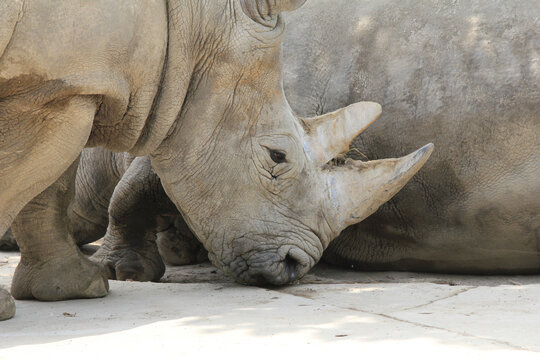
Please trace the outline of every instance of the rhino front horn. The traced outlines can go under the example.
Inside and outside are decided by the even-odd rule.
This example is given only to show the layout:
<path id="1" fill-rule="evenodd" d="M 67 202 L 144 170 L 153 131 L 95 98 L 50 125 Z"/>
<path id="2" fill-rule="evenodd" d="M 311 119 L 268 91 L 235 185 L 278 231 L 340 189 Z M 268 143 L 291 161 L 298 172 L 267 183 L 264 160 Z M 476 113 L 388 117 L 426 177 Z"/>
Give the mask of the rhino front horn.
<path id="1" fill-rule="evenodd" d="M 377 160 L 366 162 L 349 160 L 343 165 L 329 168 L 328 181 L 330 196 L 338 223 L 336 230 L 340 231 L 351 225 L 361 221 L 373 213 L 399 191 L 427 161 L 434 147 L 431 143 L 410 154 L 401 158 Z"/>

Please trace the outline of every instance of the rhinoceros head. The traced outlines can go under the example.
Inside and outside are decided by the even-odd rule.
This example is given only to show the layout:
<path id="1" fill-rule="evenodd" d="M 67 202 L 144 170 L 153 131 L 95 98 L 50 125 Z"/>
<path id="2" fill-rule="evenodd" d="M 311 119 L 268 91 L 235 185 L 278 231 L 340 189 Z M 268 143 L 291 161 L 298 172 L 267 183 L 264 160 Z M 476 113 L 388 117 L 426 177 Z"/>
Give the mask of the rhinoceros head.
<path id="1" fill-rule="evenodd" d="M 299 119 L 294 116 L 283 92 L 281 72 L 281 43 L 283 26 L 279 12 L 300 6 L 303 1 L 283 0 L 243 0 L 230 3 L 209 16 L 215 22 L 228 18 L 224 25 L 201 26 L 201 30 L 208 33 L 198 35 L 203 49 L 196 63 L 191 85 L 175 128 L 153 156 L 153 164 L 165 188 L 194 232 L 205 246 L 213 263 L 244 284 L 285 284 L 304 275 L 318 261 L 329 242 L 346 227 L 364 219 L 401 189 L 426 161 L 431 151 L 431 144 L 403 158 L 363 162 L 348 161 L 340 165 L 333 165 L 331 160 L 346 150 L 353 139 L 380 115 L 381 109 L 375 102 L 358 103 L 332 113 L 311 119 Z"/>

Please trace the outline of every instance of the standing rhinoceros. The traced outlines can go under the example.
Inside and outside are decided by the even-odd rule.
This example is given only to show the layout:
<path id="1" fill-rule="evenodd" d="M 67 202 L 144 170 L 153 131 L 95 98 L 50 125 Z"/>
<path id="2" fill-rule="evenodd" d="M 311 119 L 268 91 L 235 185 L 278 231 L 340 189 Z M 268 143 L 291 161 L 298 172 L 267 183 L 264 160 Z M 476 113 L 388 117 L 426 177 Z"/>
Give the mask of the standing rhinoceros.
<path id="1" fill-rule="evenodd" d="M 403 158 L 368 162 L 348 162 L 338 167 L 328 162 L 347 149 L 352 139 L 378 117 L 381 106 L 370 102 L 355 104 L 322 117 L 296 119 L 284 96 L 281 77 L 281 44 L 284 27 L 280 13 L 300 6 L 304 0 L 156 1 L 101 0 L 54 3 L 45 0 L 25 1 L 0 2 L 0 234 L 12 223 L 21 251 L 21 260 L 16 270 L 11 289 L 15 298 L 49 300 L 105 296 L 108 286 L 98 266 L 83 257 L 68 236 L 66 210 L 72 196 L 78 157 L 83 147 L 101 145 L 112 150 L 150 156 L 152 164 L 170 198 L 206 248 L 213 263 L 241 282 L 284 284 L 306 273 L 315 264 L 330 241 L 349 225 L 361 221 L 391 197 L 417 172 L 433 151 L 430 144 Z"/>
<path id="2" fill-rule="evenodd" d="M 298 12 L 290 14 L 286 19 L 290 25 L 284 43 L 284 67 L 285 91 L 296 113 L 309 116 L 332 110 L 359 99 L 368 98 L 380 102 L 385 110 L 383 116 L 353 143 L 358 158 L 376 159 L 395 153 L 428 139 L 436 144 L 438 149 L 425 168 L 395 197 L 366 220 L 345 230 L 326 250 L 324 258 L 332 263 L 364 269 L 426 271 L 472 273 L 540 273 L 540 2 L 521 0 L 443 1 L 345 0 L 322 0 L 308 3 Z"/>

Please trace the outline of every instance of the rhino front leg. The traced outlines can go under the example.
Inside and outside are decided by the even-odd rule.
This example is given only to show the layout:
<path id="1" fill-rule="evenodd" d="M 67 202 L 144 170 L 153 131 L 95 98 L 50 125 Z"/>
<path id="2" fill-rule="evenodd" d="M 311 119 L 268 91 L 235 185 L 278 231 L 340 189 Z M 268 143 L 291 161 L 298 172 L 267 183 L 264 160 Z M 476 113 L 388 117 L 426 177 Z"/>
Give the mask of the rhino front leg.
<path id="1" fill-rule="evenodd" d="M 59 179 L 26 205 L 16 218 L 12 227 L 21 251 L 21 260 L 15 272 L 11 289 L 13 296 L 17 299 L 34 299 L 51 301 L 77 298 L 90 298 L 106 296 L 108 289 L 108 283 L 100 268 L 84 257 L 68 233 L 67 209 L 74 196 L 74 183 L 78 160 L 63 173 Z"/>
<path id="2" fill-rule="evenodd" d="M 159 179 L 153 171 L 148 157 L 139 157 L 134 160 L 116 187 L 112 196 L 109 208 L 109 224 L 101 247 L 90 259 L 104 266 L 110 278 L 119 280 L 158 281 L 164 273 L 165 267 L 155 243 L 158 221 L 163 215 L 172 215 L 178 213 L 175 207 L 164 192 Z"/>

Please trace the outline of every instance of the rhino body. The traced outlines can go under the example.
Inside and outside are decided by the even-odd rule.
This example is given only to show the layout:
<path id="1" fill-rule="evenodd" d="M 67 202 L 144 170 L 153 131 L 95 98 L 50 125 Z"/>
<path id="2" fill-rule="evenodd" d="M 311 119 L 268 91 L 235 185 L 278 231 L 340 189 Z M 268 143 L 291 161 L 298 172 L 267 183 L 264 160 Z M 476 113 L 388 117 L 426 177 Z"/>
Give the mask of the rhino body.
<path id="1" fill-rule="evenodd" d="M 105 267 L 109 278 L 121 280 L 158 281 L 164 273 L 165 268 L 162 259 L 172 265 L 182 265 L 199 263 L 208 259 L 206 250 L 191 231 L 174 205 L 165 192 L 158 177 L 152 168 L 149 157 L 135 157 L 127 153 L 116 153 L 101 147 L 83 149 L 78 166 L 75 184 L 75 196 L 67 214 L 69 234 L 77 245 L 86 250 L 83 246 L 101 239 L 103 244 L 93 259 Z M 10 228 L 0 240 L 0 251 L 14 251 L 19 249 Z M 87 249 L 91 252 L 95 249 Z"/>
<path id="2" fill-rule="evenodd" d="M 369 98 L 381 103 L 385 111 L 379 120 L 353 142 L 351 155 L 366 159 L 384 157 L 428 138 L 438 146 L 426 167 L 395 197 L 362 223 L 350 227 L 325 250 L 324 259 L 335 264 L 362 269 L 426 271 L 477 274 L 540 273 L 540 3 L 520 0 L 470 1 L 378 1 L 322 0 L 308 4 L 288 18 L 290 25 L 284 43 L 284 82 L 286 94 L 297 113 L 306 116 L 328 111 L 362 98 Z M 334 30 L 326 31 L 331 24 Z"/>
<path id="3" fill-rule="evenodd" d="M 402 158 L 368 162 L 354 161 L 336 165 L 331 160 L 348 149 L 351 141 L 380 115 L 381 105 L 371 102 L 356 103 L 323 116 L 296 119 L 285 97 L 282 86 L 281 47 L 284 32 L 283 13 L 300 7 L 305 0 L 163 1 L 73 1 L 66 3 L 15 0 L 0 3 L 0 230 L 3 234 L 11 224 L 22 255 L 11 286 L 14 298 L 49 300 L 105 296 L 109 287 L 100 267 L 83 257 L 69 235 L 68 206 L 73 198 L 78 161 L 82 148 L 98 146 L 136 156 L 148 155 L 166 193 L 209 253 L 212 262 L 240 282 L 247 284 L 285 284 L 304 275 L 320 258 L 324 249 L 344 228 L 367 217 L 402 188 L 427 160 L 433 149 L 431 143 Z M 350 193 L 354 186 L 364 191 Z"/>
<path id="4" fill-rule="evenodd" d="M 11 318 L 15 315 L 15 311 L 16 311 L 14 300 L 7 290 L 0 288 L 0 321 L 2 321 Z"/>

